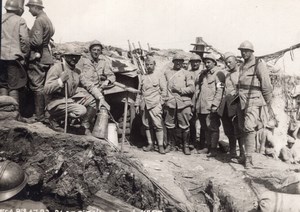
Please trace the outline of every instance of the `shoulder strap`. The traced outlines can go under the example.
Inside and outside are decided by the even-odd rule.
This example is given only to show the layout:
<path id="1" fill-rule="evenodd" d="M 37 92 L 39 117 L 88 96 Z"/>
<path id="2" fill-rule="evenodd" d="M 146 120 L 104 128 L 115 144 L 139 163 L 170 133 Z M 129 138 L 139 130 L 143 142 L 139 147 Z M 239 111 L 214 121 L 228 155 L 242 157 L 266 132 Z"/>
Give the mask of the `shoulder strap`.
<path id="1" fill-rule="evenodd" d="M 15 14 L 11 14 L 9 15 L 4 19 L 2 20 L 2 24 L 8 20 L 8 19 L 14 15 Z"/>
<path id="2" fill-rule="evenodd" d="M 254 79 L 257 74 L 257 68 L 259 61 L 259 59 L 255 59 L 254 72 L 253 76 L 252 77 L 250 86 L 247 96 L 248 96 L 247 101 L 245 105 L 245 109 L 247 110 L 249 103 L 251 95 L 251 91 L 254 83 Z"/>

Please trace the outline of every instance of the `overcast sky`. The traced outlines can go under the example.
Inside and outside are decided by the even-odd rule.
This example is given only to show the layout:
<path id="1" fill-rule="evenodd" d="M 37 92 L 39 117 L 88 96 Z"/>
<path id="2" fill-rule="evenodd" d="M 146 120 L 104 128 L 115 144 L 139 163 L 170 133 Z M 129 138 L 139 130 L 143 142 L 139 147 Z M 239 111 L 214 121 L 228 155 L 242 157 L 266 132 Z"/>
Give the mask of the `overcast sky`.
<path id="1" fill-rule="evenodd" d="M 54 37 L 55 42 L 86 41 L 97 39 L 105 44 L 124 48 L 128 48 L 127 40 L 134 42 L 140 41 L 143 47 L 147 49 L 147 43 L 154 47 L 161 48 L 179 48 L 187 51 L 192 49 L 191 43 L 195 43 L 195 37 L 199 36 L 222 52 L 231 51 L 238 53 L 237 48 L 242 41 L 249 40 L 253 42 L 257 55 L 272 53 L 300 42 L 300 0 L 294 0 L 44 0 L 45 11 L 53 22 L 56 30 Z M 30 28 L 34 20 L 26 6 L 24 16 Z M 3 6 L 7 0 L 2 0 Z"/>

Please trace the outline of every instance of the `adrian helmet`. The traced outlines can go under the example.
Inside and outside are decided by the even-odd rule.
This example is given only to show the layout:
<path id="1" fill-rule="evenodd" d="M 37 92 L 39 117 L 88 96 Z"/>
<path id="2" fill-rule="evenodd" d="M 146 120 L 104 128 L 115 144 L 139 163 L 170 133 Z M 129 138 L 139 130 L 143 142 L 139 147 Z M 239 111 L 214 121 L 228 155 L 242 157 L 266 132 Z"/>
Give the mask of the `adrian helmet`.
<path id="1" fill-rule="evenodd" d="M 252 43 L 251 42 L 246 40 L 247 41 L 242 42 L 239 47 L 238 50 L 247 49 L 245 50 L 250 50 L 254 52 L 254 48 Z"/>
<path id="2" fill-rule="evenodd" d="M 3 7 L 7 10 L 14 11 L 18 11 L 20 9 L 19 2 L 18 0 L 7 0 L 5 6 Z"/>
<path id="3" fill-rule="evenodd" d="M 27 179 L 28 179 L 27 175 L 23 170 L 18 164 L 11 161 L 7 160 L 8 161 L 0 162 L 0 202 L 8 199 L 14 196 L 20 192 L 25 186 L 27 183 Z"/>

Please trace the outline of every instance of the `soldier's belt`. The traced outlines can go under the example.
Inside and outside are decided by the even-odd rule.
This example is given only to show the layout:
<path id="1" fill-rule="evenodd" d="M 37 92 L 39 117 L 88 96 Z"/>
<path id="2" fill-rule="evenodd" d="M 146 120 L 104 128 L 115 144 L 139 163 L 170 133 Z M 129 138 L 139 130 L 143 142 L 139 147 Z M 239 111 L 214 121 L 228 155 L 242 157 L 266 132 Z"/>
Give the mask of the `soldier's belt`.
<path id="1" fill-rule="evenodd" d="M 248 89 L 255 90 L 261 90 L 261 87 L 260 86 L 248 85 L 242 84 L 241 84 L 237 85 L 238 90 L 239 89 L 241 89 L 250 90 Z"/>

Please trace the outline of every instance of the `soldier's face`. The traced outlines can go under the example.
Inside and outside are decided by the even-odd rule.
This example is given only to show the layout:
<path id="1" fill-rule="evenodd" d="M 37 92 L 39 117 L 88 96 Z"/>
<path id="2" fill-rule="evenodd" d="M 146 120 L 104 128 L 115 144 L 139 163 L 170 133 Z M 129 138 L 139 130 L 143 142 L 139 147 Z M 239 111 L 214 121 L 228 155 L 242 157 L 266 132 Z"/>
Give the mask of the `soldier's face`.
<path id="1" fill-rule="evenodd" d="M 182 67 L 182 65 L 184 61 L 182 60 L 174 60 L 173 62 L 174 64 L 173 69 L 176 70 L 180 70 Z"/>
<path id="2" fill-rule="evenodd" d="M 210 70 L 215 67 L 215 65 L 214 61 L 210 60 L 211 59 L 206 59 L 205 62 L 205 66 L 207 70 Z"/>
<path id="3" fill-rule="evenodd" d="M 38 13 L 38 8 L 35 6 L 29 6 L 29 12 L 33 15 L 31 16 L 36 16 Z"/>
<path id="4" fill-rule="evenodd" d="M 78 62 L 80 58 L 80 56 L 78 55 L 65 55 L 64 57 L 66 61 L 71 67 L 75 67 Z"/>
<path id="5" fill-rule="evenodd" d="M 202 61 L 196 60 L 192 60 L 191 63 L 192 70 L 198 70 L 200 66 L 201 62 Z"/>
<path id="6" fill-rule="evenodd" d="M 253 51 L 246 49 L 242 49 L 241 51 L 241 55 L 244 60 L 247 60 L 252 56 L 253 52 Z"/>
<path id="7" fill-rule="evenodd" d="M 188 70 L 189 62 L 183 62 L 182 67 L 186 70 Z"/>
<path id="8" fill-rule="evenodd" d="M 146 67 L 147 73 L 153 73 L 155 68 L 155 62 L 153 61 L 146 61 L 145 65 Z"/>
<path id="9" fill-rule="evenodd" d="M 226 59 L 226 65 L 230 71 L 234 70 L 235 66 L 236 68 L 237 61 L 235 57 L 230 57 Z"/>
<path id="10" fill-rule="evenodd" d="M 97 46 L 93 46 L 90 51 L 91 55 L 93 59 L 98 59 L 99 55 L 102 53 L 102 49 L 101 46 L 95 45 Z"/>

